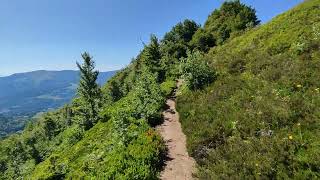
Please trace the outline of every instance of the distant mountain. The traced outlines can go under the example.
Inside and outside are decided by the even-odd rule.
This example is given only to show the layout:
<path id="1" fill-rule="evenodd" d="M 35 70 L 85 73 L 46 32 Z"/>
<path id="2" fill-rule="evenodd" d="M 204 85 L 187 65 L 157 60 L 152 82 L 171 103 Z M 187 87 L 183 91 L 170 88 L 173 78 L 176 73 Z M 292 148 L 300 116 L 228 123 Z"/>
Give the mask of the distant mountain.
<path id="1" fill-rule="evenodd" d="M 66 71 L 42 71 L 35 71 L 31 72 L 14 74 L 10 76 L 4 77 L 0 77 L 0 114 L 13 113 L 19 113 L 44 111 L 50 108 L 56 108 L 71 100 L 74 97 L 78 82 L 79 82 L 79 71 L 64 70 Z M 116 71 L 111 71 L 109 72 L 101 72 L 98 79 L 98 83 L 101 84 L 105 83 L 110 77 L 114 75 Z"/>
<path id="2" fill-rule="evenodd" d="M 57 108 L 70 101 L 75 96 L 77 85 L 79 81 L 79 71 L 66 70 L 64 71 L 46 71 L 43 70 L 39 71 L 35 71 L 31 72 L 14 74 L 10 76 L 0 77 L 0 114 L 3 116 L 13 120 L 20 119 L 24 119 L 33 115 L 39 112 Z M 104 84 L 108 79 L 114 75 L 116 71 L 112 71 L 108 72 L 101 72 L 98 79 L 98 84 Z"/>

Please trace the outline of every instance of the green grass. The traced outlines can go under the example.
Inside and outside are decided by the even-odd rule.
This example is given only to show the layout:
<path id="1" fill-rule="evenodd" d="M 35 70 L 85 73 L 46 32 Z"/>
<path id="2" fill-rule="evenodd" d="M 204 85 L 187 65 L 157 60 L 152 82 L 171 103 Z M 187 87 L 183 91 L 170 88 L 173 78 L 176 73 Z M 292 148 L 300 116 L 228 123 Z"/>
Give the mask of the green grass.
<path id="1" fill-rule="evenodd" d="M 219 74 L 216 81 L 203 91 L 185 91 L 178 99 L 178 106 L 184 131 L 188 138 L 188 149 L 191 155 L 196 158 L 199 165 L 198 172 L 199 179 L 228 179 L 259 178 L 263 179 L 276 178 L 284 178 L 307 179 L 320 177 L 320 142 L 319 138 L 320 132 L 320 95 L 319 91 L 320 85 L 319 71 L 320 67 L 320 37 L 319 0 L 308 0 L 290 11 L 278 16 L 268 23 L 247 31 L 240 36 L 231 39 L 225 45 L 212 48 L 207 55 L 211 66 Z"/>

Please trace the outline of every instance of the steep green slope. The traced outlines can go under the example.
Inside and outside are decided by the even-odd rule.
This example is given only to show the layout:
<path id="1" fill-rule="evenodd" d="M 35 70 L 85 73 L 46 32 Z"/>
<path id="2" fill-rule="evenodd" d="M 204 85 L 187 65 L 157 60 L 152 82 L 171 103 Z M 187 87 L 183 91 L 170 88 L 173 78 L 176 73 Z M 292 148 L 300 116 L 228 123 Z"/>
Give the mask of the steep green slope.
<path id="1" fill-rule="evenodd" d="M 243 179 L 250 178 L 272 179 L 276 178 L 285 179 L 290 178 L 303 179 L 320 178 L 320 108 L 320 77 L 319 73 L 320 65 L 320 0 L 308 0 L 291 10 L 275 18 L 271 22 L 256 28 L 244 32 L 241 36 L 232 38 L 223 45 L 212 48 L 205 57 L 218 74 L 216 81 L 203 90 L 191 91 L 186 89 L 182 91 L 182 95 L 178 97 L 178 109 L 180 113 L 184 131 L 188 138 L 188 148 L 192 156 L 196 158 L 199 165 L 198 176 L 202 179 Z"/>
<path id="2" fill-rule="evenodd" d="M 157 133 L 152 129 L 147 122 L 157 116 L 164 102 L 163 94 L 160 89 L 153 76 L 149 74 L 145 74 L 140 77 L 135 88 L 118 101 L 109 105 L 105 106 L 101 114 L 102 118 L 100 123 L 96 124 L 93 128 L 86 132 L 81 140 L 75 144 L 70 144 L 62 142 L 50 156 L 44 161 L 37 165 L 30 177 L 44 179 L 61 177 L 66 178 L 88 178 L 93 177 L 105 179 L 157 179 L 157 173 L 161 167 L 162 157 L 165 150 L 161 139 Z M 68 129 L 61 135 L 68 138 Z"/>

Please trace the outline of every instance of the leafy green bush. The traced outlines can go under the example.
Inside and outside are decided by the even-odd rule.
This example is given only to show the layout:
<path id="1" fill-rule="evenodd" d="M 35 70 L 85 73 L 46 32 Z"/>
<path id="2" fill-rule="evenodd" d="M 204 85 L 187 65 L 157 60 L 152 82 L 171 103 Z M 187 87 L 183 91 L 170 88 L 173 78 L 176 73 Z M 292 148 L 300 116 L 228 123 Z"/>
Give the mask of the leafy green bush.
<path id="1" fill-rule="evenodd" d="M 198 51 L 197 51 L 193 53 L 188 52 L 188 57 L 186 58 L 182 58 L 182 66 L 181 64 L 183 77 L 186 81 L 188 87 L 193 90 L 198 89 L 200 89 L 214 81 L 216 75 L 214 71 L 210 68 L 204 58 L 203 54 L 202 54 Z"/>
<path id="2" fill-rule="evenodd" d="M 160 85 L 161 90 L 166 97 L 170 96 L 171 95 L 173 91 L 176 86 L 176 82 L 172 80 L 168 80 L 164 82 Z"/>

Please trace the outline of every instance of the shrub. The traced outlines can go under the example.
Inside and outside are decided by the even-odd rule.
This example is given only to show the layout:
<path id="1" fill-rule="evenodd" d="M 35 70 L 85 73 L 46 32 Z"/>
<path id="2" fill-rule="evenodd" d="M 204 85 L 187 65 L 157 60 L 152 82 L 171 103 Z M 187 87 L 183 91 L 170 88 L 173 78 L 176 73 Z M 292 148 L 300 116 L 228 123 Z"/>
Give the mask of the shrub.
<path id="1" fill-rule="evenodd" d="M 188 57 L 186 58 L 182 58 L 182 66 L 181 64 L 183 77 L 186 81 L 188 87 L 193 90 L 200 89 L 212 82 L 213 82 L 216 76 L 216 73 L 208 66 L 207 61 L 205 61 L 203 54 L 202 54 L 198 51 L 197 51 L 193 53 L 188 52 Z"/>
<path id="2" fill-rule="evenodd" d="M 170 96 L 171 95 L 173 91 L 176 86 L 176 82 L 172 80 L 168 80 L 164 82 L 160 85 L 161 90 L 166 97 Z"/>

